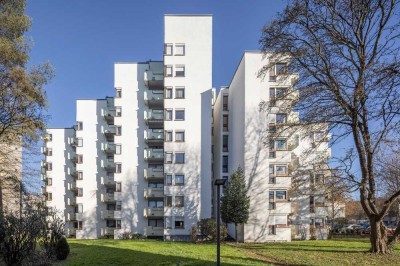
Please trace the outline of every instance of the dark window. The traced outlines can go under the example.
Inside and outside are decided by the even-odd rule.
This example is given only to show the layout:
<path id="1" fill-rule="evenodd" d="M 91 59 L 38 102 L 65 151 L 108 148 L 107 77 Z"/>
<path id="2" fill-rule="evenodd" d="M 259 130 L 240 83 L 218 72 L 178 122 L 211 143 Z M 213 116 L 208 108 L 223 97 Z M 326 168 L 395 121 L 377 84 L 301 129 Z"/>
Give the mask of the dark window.
<path id="1" fill-rule="evenodd" d="M 223 173 L 227 173 L 228 171 L 228 156 L 223 156 L 223 164 L 222 169 Z"/>
<path id="2" fill-rule="evenodd" d="M 175 163 L 177 163 L 181 164 L 185 163 L 185 153 L 181 152 L 177 152 L 176 154 L 175 152 Z"/>
<path id="3" fill-rule="evenodd" d="M 223 152 L 228 152 L 228 135 L 223 135 Z"/>
<path id="4" fill-rule="evenodd" d="M 175 120 L 184 120 L 185 118 L 185 110 L 175 110 Z"/>

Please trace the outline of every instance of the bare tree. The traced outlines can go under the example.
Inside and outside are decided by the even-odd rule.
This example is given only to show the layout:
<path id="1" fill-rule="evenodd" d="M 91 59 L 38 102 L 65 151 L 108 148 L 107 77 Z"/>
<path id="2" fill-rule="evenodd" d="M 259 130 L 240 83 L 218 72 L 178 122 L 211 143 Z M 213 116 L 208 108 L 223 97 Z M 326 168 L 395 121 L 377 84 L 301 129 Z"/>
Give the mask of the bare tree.
<path id="1" fill-rule="evenodd" d="M 343 162 L 348 169 L 346 177 L 357 187 L 360 195 L 360 202 L 371 223 L 371 252 L 384 254 L 390 253 L 400 231 L 400 225 L 390 238 L 382 219 L 400 195 L 400 190 L 395 191 L 389 195 L 381 207 L 377 206 L 377 183 L 375 171 L 376 155 L 384 139 L 398 138 L 400 126 L 399 116 L 400 112 L 399 87 L 400 82 L 399 39 L 400 28 L 399 19 L 399 0 L 289 0 L 286 9 L 264 27 L 262 37 L 260 41 L 269 63 L 259 73 L 266 75 L 279 61 L 282 55 L 291 59 L 287 73 L 298 73 L 300 78 L 296 82 L 295 86 L 300 90 L 299 100 L 296 106 L 301 115 L 301 125 L 309 126 L 327 122 L 333 134 L 333 143 L 346 138 L 354 143 L 354 151 Z M 358 172 L 348 165 L 349 161 L 357 163 Z"/>

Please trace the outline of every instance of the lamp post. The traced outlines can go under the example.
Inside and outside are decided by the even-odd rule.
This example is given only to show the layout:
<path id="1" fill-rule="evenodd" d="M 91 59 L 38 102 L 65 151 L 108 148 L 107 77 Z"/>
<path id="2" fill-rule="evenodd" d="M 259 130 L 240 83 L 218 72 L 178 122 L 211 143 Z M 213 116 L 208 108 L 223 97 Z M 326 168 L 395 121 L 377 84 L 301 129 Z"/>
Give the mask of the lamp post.
<path id="1" fill-rule="evenodd" d="M 224 185 L 226 181 L 226 179 L 215 179 L 214 185 L 217 187 L 217 266 L 220 266 L 220 187 Z"/>

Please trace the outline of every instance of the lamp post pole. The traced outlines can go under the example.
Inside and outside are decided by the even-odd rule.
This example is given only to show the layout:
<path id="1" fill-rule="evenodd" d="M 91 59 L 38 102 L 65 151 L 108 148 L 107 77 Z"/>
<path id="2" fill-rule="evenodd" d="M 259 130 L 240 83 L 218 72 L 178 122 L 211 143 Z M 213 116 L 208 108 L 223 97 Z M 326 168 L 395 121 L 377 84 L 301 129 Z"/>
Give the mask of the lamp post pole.
<path id="1" fill-rule="evenodd" d="M 226 181 L 226 179 L 216 179 L 214 184 L 217 188 L 217 220 L 216 224 L 217 228 L 217 266 L 220 266 L 220 187 L 224 185 Z"/>

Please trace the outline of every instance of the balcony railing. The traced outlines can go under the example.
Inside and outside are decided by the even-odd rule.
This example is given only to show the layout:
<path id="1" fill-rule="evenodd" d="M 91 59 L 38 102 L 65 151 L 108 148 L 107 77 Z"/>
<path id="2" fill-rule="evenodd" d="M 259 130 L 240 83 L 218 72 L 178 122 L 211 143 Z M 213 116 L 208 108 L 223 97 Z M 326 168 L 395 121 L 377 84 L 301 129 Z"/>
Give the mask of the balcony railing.
<path id="1" fill-rule="evenodd" d="M 69 183 L 68 184 L 68 190 L 73 191 L 74 192 L 78 190 L 77 185 L 76 187 L 76 182 L 71 182 Z"/>
<path id="2" fill-rule="evenodd" d="M 101 201 L 104 202 L 115 202 L 115 200 L 114 193 L 102 193 L 101 196 Z"/>
<path id="3" fill-rule="evenodd" d="M 147 180 L 159 179 L 163 179 L 164 175 L 164 171 L 163 168 L 147 168 L 145 169 L 144 170 L 144 178 Z"/>
<path id="4" fill-rule="evenodd" d="M 101 229 L 101 235 L 104 236 L 113 236 L 114 234 L 114 230 L 117 228 L 108 227 L 104 227 L 102 228 Z"/>
<path id="5" fill-rule="evenodd" d="M 101 218 L 104 219 L 120 219 L 121 217 L 121 211 L 111 210 L 103 210 L 105 211 L 101 211 Z"/>
<path id="6" fill-rule="evenodd" d="M 162 188 L 148 188 L 144 190 L 144 197 L 147 198 L 163 198 L 164 196 L 164 189 Z"/>
<path id="7" fill-rule="evenodd" d="M 104 176 L 102 177 L 101 178 L 101 183 L 102 185 L 110 187 L 111 186 L 115 186 L 116 183 L 115 182 L 113 177 L 111 176 Z"/>
<path id="8" fill-rule="evenodd" d="M 102 115 L 105 120 L 108 124 L 113 124 L 114 120 L 114 118 L 116 115 L 116 110 L 114 109 L 102 109 Z"/>
<path id="9" fill-rule="evenodd" d="M 159 227 L 147 226 L 148 227 L 144 227 L 144 235 L 147 236 L 163 236 L 164 234 L 164 229 L 163 227 Z"/>
<path id="10" fill-rule="evenodd" d="M 76 219 L 76 213 L 70 212 L 67 214 L 67 220 L 70 221 L 75 221 Z"/>
<path id="11" fill-rule="evenodd" d="M 162 89 L 163 87 L 163 81 L 164 79 L 162 70 L 160 71 L 156 71 L 159 73 L 154 72 L 151 70 L 146 70 L 144 73 L 144 80 L 145 86 L 146 86 L 150 89 Z"/>
<path id="12" fill-rule="evenodd" d="M 75 206 L 76 204 L 76 198 L 69 197 L 68 199 L 67 197 L 67 205 L 71 206 Z"/>
<path id="13" fill-rule="evenodd" d="M 78 139 L 76 137 L 73 137 L 69 138 L 69 144 L 72 146 L 77 146 L 78 144 Z"/>
<path id="14" fill-rule="evenodd" d="M 164 115 L 163 110 L 159 111 L 149 110 L 151 111 L 145 111 L 145 113 L 144 118 L 147 125 L 152 128 L 158 128 L 163 127 L 164 119 Z"/>
<path id="15" fill-rule="evenodd" d="M 286 201 L 282 201 L 282 202 L 277 201 L 276 203 L 275 201 L 275 209 L 271 209 L 269 210 L 270 214 L 288 214 L 292 212 L 292 209 L 291 202 Z"/>
<path id="16" fill-rule="evenodd" d="M 163 93 L 154 93 L 151 91 L 145 91 L 144 96 L 145 104 L 149 106 L 150 108 L 155 107 L 163 107 L 164 100 L 164 96 Z"/>
<path id="17" fill-rule="evenodd" d="M 114 171 L 116 167 L 115 163 L 113 159 L 105 159 L 101 160 L 101 167 L 108 171 Z"/>
<path id="18" fill-rule="evenodd" d="M 116 145 L 112 143 L 103 143 L 102 148 L 103 152 L 107 153 L 108 154 L 115 154 L 116 150 Z"/>
<path id="19" fill-rule="evenodd" d="M 162 162 L 164 159 L 164 150 L 162 149 L 145 149 L 144 152 L 144 156 L 145 160 L 150 161 Z"/>
<path id="20" fill-rule="evenodd" d="M 164 208 L 145 208 L 144 211 L 144 216 L 149 218 L 154 217 L 163 217 L 164 215 Z"/>
<path id="21" fill-rule="evenodd" d="M 111 137 L 115 135 L 116 133 L 116 127 L 112 125 L 108 125 L 110 126 L 102 126 L 102 133 L 107 137 Z"/>

